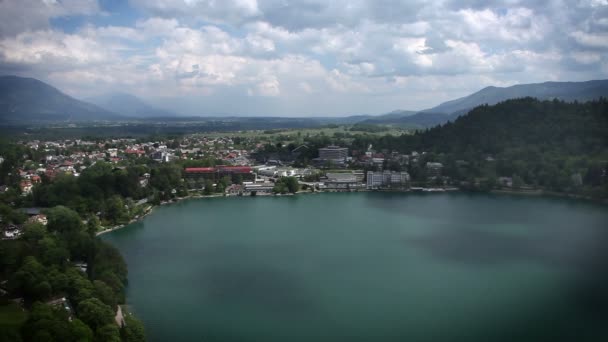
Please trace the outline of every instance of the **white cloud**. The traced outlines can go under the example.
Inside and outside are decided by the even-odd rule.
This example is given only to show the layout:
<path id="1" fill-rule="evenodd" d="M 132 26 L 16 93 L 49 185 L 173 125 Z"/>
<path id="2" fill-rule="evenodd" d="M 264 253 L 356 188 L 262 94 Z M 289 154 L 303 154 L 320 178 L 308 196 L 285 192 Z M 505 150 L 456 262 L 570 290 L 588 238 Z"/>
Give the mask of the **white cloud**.
<path id="1" fill-rule="evenodd" d="M 505 85 L 552 80 L 579 80 L 608 77 L 607 37 L 606 33 L 608 5 L 601 1 L 579 1 L 575 7 L 564 0 L 553 0 L 541 3 L 518 0 L 479 1 L 475 0 L 407 1 L 238 0 L 234 1 L 204 0 L 131 0 L 131 4 L 144 14 L 129 24 L 112 22 L 112 13 L 102 13 L 95 0 L 0 1 L 0 71 L 32 76 L 47 80 L 76 96 L 116 90 L 131 92 L 149 99 L 191 98 L 191 102 L 175 100 L 174 105 L 223 112 L 223 104 L 228 110 L 278 114 L 323 112 L 333 114 L 388 111 L 396 108 L 421 109 L 451 98 L 464 95 L 488 85 Z M 85 15 L 84 24 L 68 32 L 50 24 L 51 19 Z M 96 26 L 86 18 L 101 16 L 107 24 Z"/>
<path id="2" fill-rule="evenodd" d="M 78 15 L 92 15 L 98 13 L 99 9 L 96 0 L 65 0 L 59 1 L 47 0 L 43 1 L 39 0 L 5 0 L 0 2 L 0 36 L 8 36 L 20 33 L 24 31 L 31 30 L 45 29 L 49 27 L 49 20 L 58 17 Z"/>
<path id="3" fill-rule="evenodd" d="M 584 46 L 592 48 L 608 48 L 608 33 L 604 32 L 600 33 L 592 34 L 580 31 L 574 31 L 571 35 L 578 43 Z"/>

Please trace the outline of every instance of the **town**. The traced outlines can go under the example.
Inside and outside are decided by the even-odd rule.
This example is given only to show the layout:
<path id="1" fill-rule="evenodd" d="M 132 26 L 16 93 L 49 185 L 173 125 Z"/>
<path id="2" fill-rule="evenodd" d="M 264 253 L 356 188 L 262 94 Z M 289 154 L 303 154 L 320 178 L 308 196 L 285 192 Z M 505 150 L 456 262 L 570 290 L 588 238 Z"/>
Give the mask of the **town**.
<path id="1" fill-rule="evenodd" d="M 306 192 L 351 191 L 441 191 L 457 189 L 448 177 L 442 175 L 443 164 L 426 160 L 424 151 L 405 154 L 387 150 L 375 151 L 371 145 L 364 151 L 350 150 L 346 147 L 327 145 L 315 148 L 306 144 L 284 146 L 280 142 L 274 144 L 253 139 L 225 136 L 208 137 L 196 135 L 150 141 L 128 138 L 88 140 L 83 139 L 44 141 L 37 140 L 23 141 L 17 144 L 23 154 L 16 159 L 15 175 L 11 175 L 11 180 L 18 180 L 18 188 L 7 184 L 0 185 L 0 194 L 9 199 L 15 208 L 21 207 L 30 221 L 44 222 L 45 217 L 41 210 L 38 189 L 59 179 L 78 178 L 96 165 L 106 165 L 115 173 L 137 169 L 136 175 L 129 171 L 130 178 L 136 177 L 138 190 L 133 197 L 120 198 L 122 205 L 127 208 L 126 218 L 136 219 L 150 209 L 151 204 L 162 204 L 185 197 L 208 196 L 254 196 Z M 171 188 L 150 186 L 155 182 L 155 176 L 162 177 L 157 171 L 170 165 L 179 169 L 178 182 L 174 182 Z M 14 239 L 20 235 L 19 220 L 10 220 L 0 216 L 4 239 Z M 424 169 L 424 179 L 412 180 L 408 168 Z M 282 179 L 296 179 L 292 188 L 282 185 Z M 305 154 L 312 157 L 303 164 L 300 157 Z M 277 149 L 287 149 L 287 153 L 271 152 Z M 6 157 L 0 156 L 0 163 L 4 164 Z M 111 223 L 125 223 L 114 218 Z M 97 212 L 103 222 L 103 213 Z"/>

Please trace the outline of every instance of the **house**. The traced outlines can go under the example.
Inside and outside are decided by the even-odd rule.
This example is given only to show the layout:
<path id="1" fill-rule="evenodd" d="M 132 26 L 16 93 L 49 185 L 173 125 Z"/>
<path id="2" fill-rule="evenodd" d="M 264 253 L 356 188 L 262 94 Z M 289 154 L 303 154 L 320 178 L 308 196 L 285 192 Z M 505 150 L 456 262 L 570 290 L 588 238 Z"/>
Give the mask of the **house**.
<path id="1" fill-rule="evenodd" d="M 441 163 L 435 162 L 427 162 L 426 165 L 427 178 L 432 178 L 441 176 L 441 173 L 443 166 Z"/>
<path id="2" fill-rule="evenodd" d="M 4 230 L 3 234 L 3 238 L 6 239 L 15 239 L 19 237 L 22 233 L 22 229 L 18 226 L 13 224 L 9 224 Z"/>
<path id="3" fill-rule="evenodd" d="M 233 184 L 229 186 L 228 186 L 225 191 L 226 195 L 231 196 L 241 196 L 243 193 L 243 186 L 238 184 Z"/>
<path id="4" fill-rule="evenodd" d="M 85 262 L 74 262 L 74 267 L 81 271 L 81 272 L 86 273 L 88 268 L 88 264 Z"/>
<path id="5" fill-rule="evenodd" d="M 27 221 L 29 223 L 39 223 L 45 226 L 49 223 L 48 222 L 46 215 L 42 214 L 38 214 L 38 215 L 31 216 Z"/>
<path id="6" fill-rule="evenodd" d="M 31 193 L 32 191 L 33 186 L 31 182 L 32 181 L 26 180 L 22 181 L 21 180 L 20 186 L 22 193 L 23 196 L 25 196 Z"/>
<path id="7" fill-rule="evenodd" d="M 498 183 L 502 186 L 508 187 L 512 187 L 513 185 L 513 181 L 512 177 L 499 177 L 498 179 Z"/>
<path id="8" fill-rule="evenodd" d="M 149 183 L 149 179 L 145 177 L 140 177 L 139 180 L 139 185 L 142 189 L 143 188 L 147 187 Z"/>
<path id="9" fill-rule="evenodd" d="M 57 308 L 62 308 L 67 311 L 68 315 L 68 321 L 72 321 L 73 310 L 68 300 L 64 297 L 58 297 L 50 300 L 46 302 L 46 304 Z"/>

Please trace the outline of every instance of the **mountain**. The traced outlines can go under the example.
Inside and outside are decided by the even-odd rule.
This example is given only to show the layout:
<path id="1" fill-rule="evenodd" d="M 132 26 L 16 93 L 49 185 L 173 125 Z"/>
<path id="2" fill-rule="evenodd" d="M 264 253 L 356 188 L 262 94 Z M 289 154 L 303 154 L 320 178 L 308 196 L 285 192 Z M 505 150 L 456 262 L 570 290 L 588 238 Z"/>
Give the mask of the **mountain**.
<path id="1" fill-rule="evenodd" d="M 78 100 L 63 93 L 57 89 L 41 81 L 31 78 L 25 78 L 14 76 L 0 76 L 0 121 L 5 122 L 19 123 L 35 121 L 40 122 L 63 121 L 95 121 L 114 120 L 124 118 L 119 115 L 89 103 Z"/>
<path id="2" fill-rule="evenodd" d="M 120 93 L 111 93 L 96 97 L 86 99 L 87 101 L 113 112 L 126 116 L 138 118 L 165 117 L 171 117 L 176 116 L 176 114 L 160 109 L 154 107 L 149 105 L 137 97 L 133 95 L 125 93 Z"/>
<path id="3" fill-rule="evenodd" d="M 443 103 L 437 106 L 423 111 L 424 112 L 453 114 L 455 116 L 459 116 L 480 105 L 486 104 L 493 105 L 509 99 L 528 97 L 532 97 L 541 100 L 545 100 L 558 99 L 570 102 L 575 101 L 586 101 L 596 99 L 600 97 L 608 97 L 608 80 L 594 80 L 582 82 L 550 82 L 516 85 L 508 87 L 496 87 L 490 86 L 468 96 Z"/>
<path id="4" fill-rule="evenodd" d="M 432 127 L 453 120 L 474 108 L 484 104 L 493 105 L 509 99 L 532 97 L 541 100 L 559 99 L 570 102 L 576 101 L 583 102 L 608 96 L 608 80 L 594 80 L 582 82 L 548 82 L 532 84 L 524 84 L 507 87 L 496 87 L 490 86 L 468 96 L 442 103 L 435 107 L 418 112 L 406 111 L 395 111 L 387 114 L 366 118 L 359 122 L 370 124 L 381 124 L 405 126 L 416 128 Z"/>

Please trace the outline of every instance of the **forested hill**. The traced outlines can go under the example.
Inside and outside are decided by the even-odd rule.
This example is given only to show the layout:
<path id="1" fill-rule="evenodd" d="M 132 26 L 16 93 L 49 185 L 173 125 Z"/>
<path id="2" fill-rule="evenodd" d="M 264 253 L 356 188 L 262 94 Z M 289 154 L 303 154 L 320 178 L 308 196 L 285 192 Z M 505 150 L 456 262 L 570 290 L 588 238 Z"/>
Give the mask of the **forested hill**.
<path id="1" fill-rule="evenodd" d="M 506 101 L 492 106 L 486 105 L 478 107 L 452 122 L 410 135 L 377 137 L 360 135 L 354 140 L 353 149 L 364 149 L 371 144 L 376 151 L 385 149 L 409 153 L 413 151 L 427 152 L 422 158 L 426 161 L 441 162 L 444 166 L 444 174 L 454 180 L 472 182 L 488 179 L 487 188 L 491 189 L 498 177 L 513 177 L 521 180 L 522 184 L 554 191 L 573 193 L 608 199 L 608 100 L 604 98 L 584 103 L 568 103 L 557 100 L 541 101 L 531 98 L 524 98 Z M 415 175 L 417 170 L 409 170 Z"/>
<path id="2" fill-rule="evenodd" d="M 558 150 L 563 154 L 597 154 L 608 153 L 608 100 L 603 98 L 599 100 L 585 103 L 569 103 L 557 100 L 549 101 L 541 101 L 531 98 L 525 98 L 505 101 L 492 106 L 486 105 L 480 106 L 451 122 L 422 131 L 412 136 L 405 135 L 400 137 L 384 137 L 375 143 L 382 145 L 375 147 L 407 151 L 418 150 L 433 151 L 437 153 L 461 153 L 472 151 L 495 154 L 511 149 L 523 148 L 527 149 L 536 148 L 542 151 Z"/>

